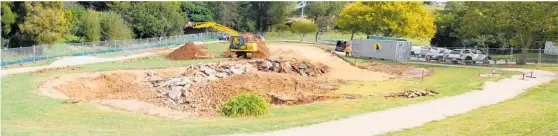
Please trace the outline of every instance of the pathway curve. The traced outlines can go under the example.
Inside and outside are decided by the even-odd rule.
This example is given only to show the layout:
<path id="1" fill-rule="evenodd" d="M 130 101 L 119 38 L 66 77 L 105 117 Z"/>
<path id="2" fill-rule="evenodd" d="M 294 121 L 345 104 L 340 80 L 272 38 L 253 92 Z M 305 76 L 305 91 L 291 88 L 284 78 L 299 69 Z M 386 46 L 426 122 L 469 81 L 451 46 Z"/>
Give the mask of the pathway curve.
<path id="1" fill-rule="evenodd" d="M 3 76 L 11 74 L 30 72 L 48 68 L 54 68 L 67 66 L 71 66 L 96 63 L 102 62 L 106 62 L 124 60 L 145 57 L 153 55 L 158 53 L 140 53 L 142 54 L 137 54 L 126 56 L 117 57 L 111 58 L 104 58 L 89 56 L 80 56 L 64 58 L 56 61 L 51 64 L 46 66 L 26 67 L 22 68 L 6 69 L 0 70 L 0 76 Z M 211 41 L 209 42 L 193 42 L 197 44 L 200 43 L 216 43 L 221 41 Z M 175 49 L 179 47 L 174 47 L 170 49 Z"/>
<path id="2" fill-rule="evenodd" d="M 248 135 L 283 136 L 342 136 L 346 135 L 355 136 L 365 136 L 376 135 L 416 127 L 432 121 L 441 120 L 447 117 L 458 115 L 484 106 L 487 106 L 511 99 L 524 92 L 531 87 L 546 83 L 553 79 L 557 78 L 555 73 L 545 71 L 524 69 L 500 69 L 503 70 L 509 70 L 525 72 L 534 72 L 535 78 L 528 78 L 522 81 L 522 76 L 517 75 L 495 82 L 486 82 L 481 90 L 468 92 L 460 95 L 442 98 L 401 107 L 359 115 L 343 119 L 306 126 L 287 129 L 269 132 L 246 134 L 234 134 L 240 136 Z M 456 67 L 467 67 L 469 66 L 453 66 Z"/>

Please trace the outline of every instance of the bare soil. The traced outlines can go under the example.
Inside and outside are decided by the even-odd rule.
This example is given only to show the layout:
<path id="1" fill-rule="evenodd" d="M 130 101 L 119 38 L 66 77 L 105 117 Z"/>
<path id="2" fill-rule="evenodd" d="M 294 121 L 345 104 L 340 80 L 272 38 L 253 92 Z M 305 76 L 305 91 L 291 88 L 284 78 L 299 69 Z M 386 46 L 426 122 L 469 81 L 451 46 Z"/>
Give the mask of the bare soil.
<path id="1" fill-rule="evenodd" d="M 209 54 L 205 52 L 197 45 L 194 45 L 196 44 L 189 42 L 191 43 L 188 43 L 175 50 L 166 56 L 167 59 L 174 60 L 189 60 L 202 58 L 206 58 L 210 55 Z"/>
<path id="2" fill-rule="evenodd" d="M 218 106 L 231 97 L 244 92 L 256 93 L 267 98 L 273 105 L 283 105 L 304 104 L 324 100 L 340 98 L 353 99 L 357 97 L 332 93 L 340 86 L 345 84 L 347 80 L 384 80 L 390 78 L 389 74 L 360 69 L 318 48 L 308 46 L 292 45 L 271 45 L 271 53 L 268 57 L 275 60 L 286 60 L 281 65 L 288 64 L 296 71 L 292 73 L 286 72 L 270 72 L 256 71 L 240 75 L 236 75 L 201 84 L 193 84 L 183 91 L 189 91 L 184 93 L 185 103 L 178 103 L 174 101 L 169 101 L 167 97 L 163 97 L 159 91 L 147 81 L 148 73 L 155 73 L 161 79 L 175 77 L 188 74 L 186 67 L 159 69 L 135 70 L 126 70 L 68 75 L 56 77 L 42 85 L 39 89 L 43 95 L 64 99 L 69 98 L 68 103 L 93 102 L 124 110 L 171 118 L 181 118 L 185 115 L 190 116 L 203 116 L 218 115 Z M 190 42 L 171 53 L 166 57 L 177 58 L 195 59 L 199 54 L 204 55 L 199 47 Z M 303 62 L 308 69 L 321 74 L 298 75 L 297 68 Z M 136 108 L 140 105 L 147 105 L 146 108 Z M 236 63 L 236 61 L 230 61 L 222 63 Z M 265 48 L 259 48 L 263 50 L 265 55 Z M 181 117 L 170 117 L 176 115 Z M 285 65 L 280 67 L 289 67 Z"/>
<path id="3" fill-rule="evenodd" d="M 384 73 L 366 70 L 355 67 L 334 55 L 316 47 L 306 46 L 303 44 L 279 43 L 270 44 L 272 54 L 269 58 L 293 57 L 307 59 L 316 62 L 324 64 L 330 67 L 330 72 L 325 76 L 329 78 L 347 80 L 373 81 L 385 80 L 395 76 Z"/>

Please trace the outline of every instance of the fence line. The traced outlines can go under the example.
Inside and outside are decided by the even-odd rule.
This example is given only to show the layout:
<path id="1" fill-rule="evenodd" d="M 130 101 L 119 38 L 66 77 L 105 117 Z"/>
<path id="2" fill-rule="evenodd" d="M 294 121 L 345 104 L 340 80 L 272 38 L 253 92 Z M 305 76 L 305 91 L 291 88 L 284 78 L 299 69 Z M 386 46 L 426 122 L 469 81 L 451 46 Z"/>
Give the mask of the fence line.
<path id="1" fill-rule="evenodd" d="M 9 65 L 26 63 L 57 58 L 59 57 L 72 56 L 80 56 L 111 53 L 122 52 L 132 53 L 139 50 L 142 50 L 166 47 L 183 44 L 188 42 L 192 42 L 211 39 L 216 39 L 220 33 L 218 32 L 206 32 L 204 33 L 190 34 L 184 35 L 149 38 L 145 38 L 129 40 L 116 40 L 95 42 L 73 43 L 60 44 L 36 45 L 28 47 L 10 48 L 2 49 L 1 52 L 2 67 Z"/>
<path id="2" fill-rule="evenodd" d="M 473 48 L 453 47 L 448 47 L 444 49 L 451 49 L 449 50 L 458 49 L 475 49 L 481 51 L 482 53 L 490 56 L 492 60 L 509 62 L 511 63 L 515 63 L 520 57 L 522 52 L 522 48 L 512 48 L 514 47 L 508 48 Z M 526 62 L 530 63 L 541 64 L 547 63 L 548 64 L 558 64 L 558 55 L 550 53 L 543 48 L 539 48 L 537 49 L 527 49 L 526 58 L 525 57 Z M 421 55 L 425 55 L 427 53 L 422 53 L 422 51 L 421 50 Z M 445 48 L 443 47 L 434 47 L 437 48 Z M 428 51 L 426 52 L 430 52 L 432 51 Z"/>

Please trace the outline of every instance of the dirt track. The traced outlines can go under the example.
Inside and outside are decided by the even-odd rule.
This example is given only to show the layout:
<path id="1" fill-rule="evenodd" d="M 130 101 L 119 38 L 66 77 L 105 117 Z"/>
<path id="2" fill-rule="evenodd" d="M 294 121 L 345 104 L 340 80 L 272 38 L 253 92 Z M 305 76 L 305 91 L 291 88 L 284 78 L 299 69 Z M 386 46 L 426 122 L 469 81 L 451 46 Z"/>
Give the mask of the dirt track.
<path id="1" fill-rule="evenodd" d="M 295 56 L 326 64 L 327 66 L 331 67 L 331 71 L 328 73 L 327 77 L 338 79 L 349 80 L 365 80 L 369 81 L 380 80 L 384 80 L 388 79 L 393 76 L 384 73 L 376 72 L 365 70 L 360 69 L 351 65 L 343 60 L 321 49 L 315 47 L 309 46 L 309 44 L 283 43 L 271 43 L 266 45 L 270 46 L 272 56 L 270 58 L 285 57 L 295 57 Z"/>

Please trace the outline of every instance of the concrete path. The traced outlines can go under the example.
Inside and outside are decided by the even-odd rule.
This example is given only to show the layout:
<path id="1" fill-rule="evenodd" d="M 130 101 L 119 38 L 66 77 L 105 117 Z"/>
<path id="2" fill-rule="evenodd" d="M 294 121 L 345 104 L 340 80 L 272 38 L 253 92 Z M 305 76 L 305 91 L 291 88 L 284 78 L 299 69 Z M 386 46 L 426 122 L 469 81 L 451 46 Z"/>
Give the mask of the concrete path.
<path id="1" fill-rule="evenodd" d="M 90 56 L 80 56 L 64 58 L 56 61 L 51 64 L 46 66 L 26 67 L 22 68 L 6 69 L 0 70 L 0 76 L 3 76 L 11 74 L 30 72 L 48 68 L 54 68 L 67 66 L 71 66 L 88 64 L 104 62 L 109 62 L 114 61 L 125 60 L 129 59 L 145 57 L 153 55 L 158 53 L 143 53 L 141 54 L 137 54 L 126 56 L 110 58 L 102 58 Z M 221 41 L 211 41 L 209 42 L 194 42 L 195 44 L 204 43 L 216 43 Z M 175 48 L 171 48 L 171 49 L 175 49 L 179 47 L 173 47 Z"/>
<path id="2" fill-rule="evenodd" d="M 522 76 L 515 75 L 510 78 L 503 79 L 497 82 L 486 82 L 481 90 L 472 91 L 467 93 L 456 96 L 442 98 L 411 105 L 375 112 L 355 116 L 343 119 L 307 126 L 299 127 L 276 131 L 250 134 L 234 134 L 238 136 L 252 135 L 255 136 L 325 136 L 364 136 L 376 135 L 416 127 L 432 121 L 441 120 L 447 117 L 458 115 L 484 106 L 487 106 L 508 100 L 513 98 L 527 90 L 528 88 L 548 82 L 553 79 L 557 78 L 556 74 L 544 71 L 523 69 L 500 69 L 503 70 L 511 70 L 525 72 L 534 72 L 535 78 L 529 78 L 522 80 Z M 467 66 L 454 66 L 457 67 L 462 67 L 477 68 Z"/>

